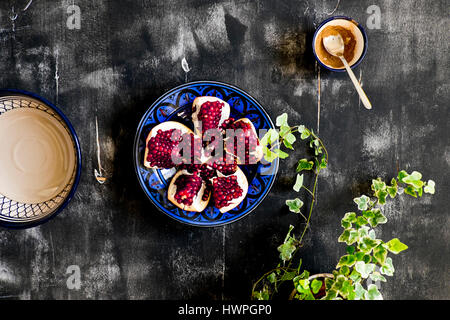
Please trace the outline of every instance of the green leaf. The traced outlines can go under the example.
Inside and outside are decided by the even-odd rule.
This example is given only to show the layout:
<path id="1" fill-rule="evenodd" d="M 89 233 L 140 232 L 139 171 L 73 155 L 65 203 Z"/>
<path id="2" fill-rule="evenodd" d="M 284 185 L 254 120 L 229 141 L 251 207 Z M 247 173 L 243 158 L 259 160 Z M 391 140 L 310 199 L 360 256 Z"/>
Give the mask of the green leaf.
<path id="1" fill-rule="evenodd" d="M 279 126 L 286 125 L 287 125 L 288 114 L 286 113 L 284 113 L 280 115 L 276 118 L 276 126 L 281 127 Z"/>
<path id="2" fill-rule="evenodd" d="M 347 266 L 349 267 L 353 266 L 356 262 L 356 257 L 353 255 L 345 255 L 341 257 L 338 264 L 337 264 L 336 268 L 339 268 L 343 266 Z"/>
<path id="3" fill-rule="evenodd" d="M 355 251 L 355 247 L 353 246 L 347 246 L 346 250 L 348 254 L 352 255 L 352 253 L 353 255 Z"/>
<path id="4" fill-rule="evenodd" d="M 313 161 L 309 161 L 306 159 L 302 159 L 300 160 L 299 161 L 296 170 L 296 172 L 300 172 L 304 170 L 312 170 L 313 166 L 314 166 L 314 162 Z"/>
<path id="5" fill-rule="evenodd" d="M 286 148 L 291 150 L 295 150 L 294 149 L 292 145 L 293 144 L 290 144 L 287 140 L 283 140 L 283 143 Z"/>
<path id="6" fill-rule="evenodd" d="M 413 186 L 409 185 L 404 189 L 404 193 L 407 194 L 408 194 L 414 197 L 414 198 L 418 198 L 417 197 L 416 189 Z"/>
<path id="7" fill-rule="evenodd" d="M 359 226 L 363 226 L 367 224 L 368 223 L 367 219 L 362 216 L 358 216 L 356 222 L 357 225 Z"/>
<path id="8" fill-rule="evenodd" d="M 403 179 L 404 178 L 408 176 L 409 176 L 407 172 L 403 170 L 399 172 L 398 177 L 399 182 L 403 183 L 404 182 Z"/>
<path id="9" fill-rule="evenodd" d="M 421 181 L 422 175 L 420 172 L 414 171 L 411 174 L 403 178 L 403 182 L 413 186 L 416 188 L 421 188 L 423 185 L 423 181 Z"/>
<path id="10" fill-rule="evenodd" d="M 285 239 L 284 243 L 277 248 L 277 249 L 280 253 L 280 259 L 284 262 L 288 261 L 292 259 L 292 254 L 295 252 L 296 248 L 296 240 L 292 235 L 291 237 L 291 233 L 294 228 L 291 224 Z"/>
<path id="11" fill-rule="evenodd" d="M 387 189 L 386 189 L 389 195 L 392 199 L 395 198 L 396 194 L 397 194 L 398 190 L 397 182 L 395 178 L 394 177 L 391 181 L 391 186 L 388 186 Z"/>
<path id="12" fill-rule="evenodd" d="M 428 181 L 424 188 L 424 192 L 430 194 L 435 194 L 435 182 L 432 180 L 428 180 Z"/>
<path id="13" fill-rule="evenodd" d="M 378 281 L 387 282 L 386 278 L 379 273 L 380 272 L 374 272 L 370 275 L 370 279 L 373 281 Z"/>
<path id="14" fill-rule="evenodd" d="M 361 277 L 365 279 L 369 277 L 369 276 L 375 269 L 375 264 L 367 263 L 369 264 L 367 264 L 362 261 L 359 261 L 355 263 L 355 268 L 357 272 L 361 275 Z"/>
<path id="15" fill-rule="evenodd" d="M 395 238 L 386 243 L 387 249 L 391 252 L 395 254 L 397 254 L 409 248 L 408 247 L 408 246 L 402 243 L 398 238 Z"/>
<path id="16" fill-rule="evenodd" d="M 379 224 L 383 224 L 387 222 L 387 218 L 381 213 L 380 209 L 374 209 L 370 212 L 373 216 L 368 218 L 368 221 L 370 225 L 374 228 L 375 227 Z"/>
<path id="17" fill-rule="evenodd" d="M 395 271 L 395 269 L 392 263 L 392 259 L 389 257 L 387 257 L 385 263 L 380 269 L 381 274 L 387 275 L 388 276 L 392 276 Z"/>
<path id="18" fill-rule="evenodd" d="M 277 275 L 273 272 L 267 276 L 267 280 L 271 283 L 273 284 L 274 283 L 277 281 L 276 276 Z"/>
<path id="19" fill-rule="evenodd" d="M 376 285 L 372 284 L 369 284 L 367 292 L 364 294 L 364 298 L 367 300 L 383 300 L 383 298 Z"/>
<path id="20" fill-rule="evenodd" d="M 263 147 L 263 152 L 265 160 L 269 162 L 273 162 L 277 157 L 278 159 L 278 154 L 275 153 L 271 151 L 266 147 Z"/>
<path id="21" fill-rule="evenodd" d="M 296 138 L 294 134 L 290 133 L 288 133 L 284 138 L 288 143 L 292 145 L 293 144 L 296 142 Z"/>
<path id="22" fill-rule="evenodd" d="M 297 174 L 295 185 L 294 184 L 293 189 L 297 192 L 299 192 L 301 188 L 303 185 L 303 181 L 304 177 L 302 173 L 302 175 Z"/>
<path id="23" fill-rule="evenodd" d="M 347 266 L 345 265 L 341 267 L 339 271 L 342 274 L 346 276 L 350 273 L 350 268 Z"/>
<path id="24" fill-rule="evenodd" d="M 379 178 L 375 180 L 372 180 L 372 185 L 371 187 L 373 191 L 378 191 L 385 190 L 386 188 L 386 183 Z"/>
<path id="25" fill-rule="evenodd" d="M 286 200 L 286 204 L 289 208 L 290 211 L 296 213 L 300 213 L 300 210 L 304 203 L 298 198 L 291 200 Z"/>
<path id="26" fill-rule="evenodd" d="M 372 239 L 369 237 L 363 237 L 358 243 L 358 249 L 367 254 L 371 252 L 373 248 L 375 248 L 379 243 L 380 245 L 380 240 Z"/>
<path id="27" fill-rule="evenodd" d="M 311 134 L 309 130 L 305 128 L 305 126 L 304 125 L 300 125 L 298 128 L 298 130 L 301 134 L 301 139 L 304 140 L 308 138 Z"/>
<path id="28" fill-rule="evenodd" d="M 338 239 L 338 242 L 344 242 L 348 245 L 352 245 L 353 244 L 357 241 L 358 235 L 358 231 L 357 231 L 354 229 L 346 229 L 340 236 Z"/>
<path id="29" fill-rule="evenodd" d="M 358 198 L 354 198 L 354 202 L 358 205 L 358 209 L 362 211 L 367 210 L 369 205 L 370 198 L 365 195 L 362 195 L 362 196 Z"/>
<path id="30" fill-rule="evenodd" d="M 291 127 L 290 127 L 287 125 L 281 125 L 279 133 L 279 137 L 282 138 L 283 138 L 288 134 L 291 132 Z"/>
<path id="31" fill-rule="evenodd" d="M 272 151 L 277 154 L 279 158 L 284 159 L 288 157 L 290 155 L 286 153 L 280 149 L 276 149 Z"/>
<path id="32" fill-rule="evenodd" d="M 316 279 L 312 279 L 314 280 L 311 283 L 311 288 L 313 293 L 316 294 L 318 293 L 321 288 L 323 283 L 322 282 L 322 281 Z"/>
<path id="33" fill-rule="evenodd" d="M 320 169 L 324 169 L 326 168 L 328 164 L 325 156 L 323 156 L 320 162 L 319 167 Z"/>
<path id="34" fill-rule="evenodd" d="M 374 248 L 373 251 L 373 258 L 374 258 L 376 262 L 378 262 L 381 266 L 385 264 L 385 261 L 387 257 L 388 252 L 384 246 L 382 245 L 384 244 L 380 244 Z"/>
<path id="35" fill-rule="evenodd" d="M 360 283 L 356 283 L 355 286 L 355 298 L 356 300 L 360 300 L 363 299 L 367 291 L 366 291 Z"/>
<path id="36" fill-rule="evenodd" d="M 357 269 L 353 269 L 349 277 L 349 278 L 355 282 L 359 282 L 361 279 L 361 275 L 360 273 L 355 270 Z"/>

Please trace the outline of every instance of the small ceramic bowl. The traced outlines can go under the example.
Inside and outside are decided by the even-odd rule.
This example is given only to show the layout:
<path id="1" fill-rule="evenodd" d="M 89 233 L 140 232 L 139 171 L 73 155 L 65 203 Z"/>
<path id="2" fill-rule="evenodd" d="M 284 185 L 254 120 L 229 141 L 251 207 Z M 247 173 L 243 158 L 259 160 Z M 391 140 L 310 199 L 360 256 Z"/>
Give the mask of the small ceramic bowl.
<path id="1" fill-rule="evenodd" d="M 63 145 L 66 149 L 71 160 L 66 162 L 71 164 L 67 166 L 67 176 L 57 189 L 56 194 L 46 201 L 25 203 L 18 199 L 14 200 L 9 198 L 4 194 L 0 194 L 0 226 L 11 228 L 27 228 L 36 226 L 45 222 L 59 214 L 68 204 L 74 195 L 80 179 L 81 169 L 81 151 L 78 139 L 75 130 L 66 116 L 55 106 L 48 101 L 34 94 L 20 90 L 5 89 L 0 91 L 0 117 L 7 114 L 13 110 L 26 108 L 30 108 L 34 110 L 33 112 L 42 112 L 45 117 L 49 119 L 50 123 L 60 128 L 67 138 Z"/>
<path id="2" fill-rule="evenodd" d="M 368 45 L 368 40 L 367 35 L 363 27 L 357 22 L 351 18 L 344 16 L 335 16 L 329 18 L 325 20 L 319 25 L 314 34 L 313 41 L 312 40 L 313 53 L 316 59 L 321 66 L 331 71 L 338 72 L 345 72 L 345 68 L 333 68 L 327 65 L 320 60 L 317 54 L 316 49 L 316 41 L 317 37 L 324 28 L 331 24 L 335 23 L 335 20 L 341 19 L 342 20 L 346 20 L 354 24 L 361 33 L 362 38 L 364 43 L 363 46 L 362 51 L 359 58 L 355 62 L 350 65 L 352 69 L 356 67 L 361 63 L 365 56 L 367 51 Z"/>

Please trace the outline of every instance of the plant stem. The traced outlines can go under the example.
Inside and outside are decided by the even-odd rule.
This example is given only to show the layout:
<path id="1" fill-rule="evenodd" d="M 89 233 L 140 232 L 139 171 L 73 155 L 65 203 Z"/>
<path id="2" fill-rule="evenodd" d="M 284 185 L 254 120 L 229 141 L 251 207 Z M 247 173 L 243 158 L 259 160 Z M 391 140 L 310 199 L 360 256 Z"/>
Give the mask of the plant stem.
<path id="1" fill-rule="evenodd" d="M 313 209 L 315 202 L 315 197 L 313 196 L 310 207 L 309 214 L 307 220 L 306 225 L 301 236 L 299 240 L 299 243 L 301 243 L 306 232 L 309 226 L 309 224 L 312 214 Z M 314 185 L 313 187 L 312 194 L 315 195 L 318 179 L 319 174 L 317 173 L 316 172 L 315 177 Z"/>

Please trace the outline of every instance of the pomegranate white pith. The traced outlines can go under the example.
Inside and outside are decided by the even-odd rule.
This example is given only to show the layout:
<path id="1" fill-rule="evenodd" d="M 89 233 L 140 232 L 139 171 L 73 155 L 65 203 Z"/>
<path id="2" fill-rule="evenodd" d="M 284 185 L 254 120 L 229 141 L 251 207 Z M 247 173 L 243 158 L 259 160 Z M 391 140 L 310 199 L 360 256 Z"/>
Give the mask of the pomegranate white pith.
<path id="1" fill-rule="evenodd" d="M 230 114 L 230 107 L 228 103 L 216 97 L 202 96 L 194 99 L 192 107 L 192 120 L 194 124 L 195 132 L 198 136 L 203 136 L 204 132 L 210 129 L 219 129 L 225 120 L 229 118 Z"/>
<path id="2" fill-rule="evenodd" d="M 179 190 L 177 184 L 177 180 L 183 176 L 190 177 L 198 173 L 191 173 L 186 170 L 180 170 L 174 175 L 168 188 L 168 200 L 176 206 L 181 209 L 187 211 L 200 212 L 204 210 L 208 204 L 210 199 L 211 194 L 210 190 L 207 190 L 207 185 L 205 181 L 200 177 L 201 184 L 200 188 L 196 192 L 192 199 L 191 204 L 181 202 L 189 196 L 187 195 L 182 195 L 180 198 L 179 194 L 182 190 Z M 208 192 L 207 197 L 203 197 L 206 191 Z M 178 199 L 177 199 L 177 191 L 178 193 Z M 185 188 L 185 190 L 190 188 Z"/>
<path id="3" fill-rule="evenodd" d="M 146 142 L 146 147 L 144 157 L 144 166 L 151 169 L 156 168 L 161 169 L 170 167 L 170 165 L 163 167 L 156 165 L 152 165 L 151 161 L 149 161 L 149 151 L 150 151 L 152 157 L 157 155 L 158 151 L 155 151 L 155 149 L 149 150 L 149 145 L 149 141 L 154 138 L 160 133 L 166 132 L 170 130 L 179 130 L 182 135 L 186 133 L 193 134 L 192 130 L 187 127 L 179 122 L 171 121 L 166 121 L 154 127 L 150 132 L 147 137 Z M 167 159 L 171 156 L 170 151 L 172 150 L 161 149 L 161 156 L 166 157 Z"/>

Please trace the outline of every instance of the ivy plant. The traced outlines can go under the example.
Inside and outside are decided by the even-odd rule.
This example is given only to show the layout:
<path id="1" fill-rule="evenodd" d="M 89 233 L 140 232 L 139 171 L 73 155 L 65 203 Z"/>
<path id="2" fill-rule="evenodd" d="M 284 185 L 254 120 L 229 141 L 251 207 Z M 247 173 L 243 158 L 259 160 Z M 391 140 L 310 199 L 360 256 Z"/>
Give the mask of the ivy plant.
<path id="1" fill-rule="evenodd" d="M 376 237 L 376 227 L 388 221 L 382 210 L 388 200 L 405 194 L 416 198 L 422 197 L 424 193 L 435 194 L 435 184 L 433 180 L 423 181 L 421 173 L 414 171 L 410 174 L 403 170 L 388 183 L 379 178 L 372 180 L 370 195 L 363 195 L 353 199 L 357 209 L 353 212 L 347 212 L 340 221 L 343 231 L 337 241 L 346 244 L 346 254 L 339 259 L 335 269 L 325 278 L 310 278 L 310 273 L 306 270 L 302 270 L 302 260 L 295 261 L 295 254 L 302 245 L 302 241 L 309 224 L 316 197 L 317 181 L 321 170 L 327 167 L 328 161 L 328 154 L 322 140 L 311 130 L 307 129 L 303 126 L 289 126 L 287 122 L 287 113 L 277 117 L 276 124 L 281 130 L 268 131 L 262 140 L 267 146 L 265 150 L 266 160 L 273 161 L 276 157 L 283 158 L 289 157 L 287 152 L 280 150 L 280 145 L 293 151 L 293 144 L 296 140 L 294 133 L 299 132 L 301 140 L 309 140 L 309 145 L 314 151 L 314 159 L 299 159 L 296 171 L 296 179 L 293 188 L 298 193 L 302 188 L 308 192 L 311 199 L 308 216 L 304 216 L 301 212 L 304 202 L 298 198 L 285 200 L 289 210 L 304 217 L 307 222 L 300 236 L 296 237 L 293 233 L 294 228 L 291 224 L 284 241 L 278 248 L 280 261 L 277 266 L 260 277 L 254 284 L 252 290 L 252 299 L 269 300 L 276 294 L 283 283 L 288 283 L 292 288 L 289 299 L 308 300 L 322 299 L 373 300 L 382 299 L 382 295 L 377 286 L 372 282 L 387 282 L 386 277 L 393 276 L 395 270 L 390 254 L 397 254 L 409 248 L 396 237 L 387 242 Z M 312 172 L 314 176 L 314 182 L 312 190 L 304 185 L 304 172 Z"/>

